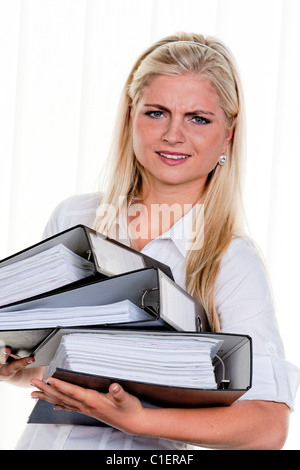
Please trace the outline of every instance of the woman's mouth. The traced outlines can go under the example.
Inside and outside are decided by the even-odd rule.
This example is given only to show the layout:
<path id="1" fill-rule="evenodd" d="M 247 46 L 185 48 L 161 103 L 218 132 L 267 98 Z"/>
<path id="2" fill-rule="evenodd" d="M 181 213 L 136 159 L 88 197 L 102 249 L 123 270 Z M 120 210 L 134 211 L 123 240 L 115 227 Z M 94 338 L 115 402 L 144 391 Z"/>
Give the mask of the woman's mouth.
<path id="1" fill-rule="evenodd" d="M 158 150 L 157 154 L 164 159 L 167 159 L 174 162 L 177 161 L 179 161 L 178 162 L 186 159 L 190 157 L 190 155 L 186 154 L 171 152 L 159 152 Z"/>

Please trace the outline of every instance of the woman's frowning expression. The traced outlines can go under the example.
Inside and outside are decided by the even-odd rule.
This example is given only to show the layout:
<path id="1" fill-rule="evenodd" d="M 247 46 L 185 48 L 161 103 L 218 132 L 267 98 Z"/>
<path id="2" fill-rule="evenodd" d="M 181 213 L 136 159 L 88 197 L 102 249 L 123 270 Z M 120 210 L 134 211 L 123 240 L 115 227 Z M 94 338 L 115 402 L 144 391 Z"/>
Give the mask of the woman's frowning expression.
<path id="1" fill-rule="evenodd" d="M 145 88 L 131 114 L 133 130 L 133 146 L 136 158 L 143 166 L 153 187 L 162 187 L 156 185 L 176 185 L 200 194 L 208 175 L 217 165 L 219 157 L 225 152 L 226 148 L 232 137 L 232 131 L 226 127 L 224 112 L 219 103 L 219 97 L 213 85 L 207 80 L 193 73 L 176 76 L 156 75 Z"/>

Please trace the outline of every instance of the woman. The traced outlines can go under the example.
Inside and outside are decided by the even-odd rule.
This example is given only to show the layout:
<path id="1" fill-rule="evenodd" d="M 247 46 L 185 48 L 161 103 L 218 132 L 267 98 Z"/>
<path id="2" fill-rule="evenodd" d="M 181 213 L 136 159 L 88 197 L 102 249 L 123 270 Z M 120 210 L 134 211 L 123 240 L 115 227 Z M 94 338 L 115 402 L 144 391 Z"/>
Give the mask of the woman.
<path id="1" fill-rule="evenodd" d="M 99 202 L 98 196 L 76 196 L 62 203 L 56 210 L 45 231 L 46 237 L 79 223 L 93 226 L 96 230 L 114 237 L 169 265 L 176 281 L 204 305 L 213 331 L 249 334 L 253 338 L 254 356 L 253 388 L 232 406 L 202 409 L 159 409 L 146 407 L 135 397 L 126 392 L 117 384 L 111 384 L 107 395 L 81 388 L 50 378 L 46 384 L 37 378 L 31 378 L 31 384 L 39 389 L 31 395 L 56 404 L 56 408 L 79 411 L 109 424 L 108 428 L 81 426 L 29 425 L 18 448 L 178 449 L 190 445 L 220 449 L 281 449 L 286 439 L 289 413 L 299 380 L 298 370 L 284 360 L 281 342 L 276 324 L 270 291 L 263 266 L 252 243 L 243 235 L 241 195 L 240 191 L 243 149 L 243 99 L 238 75 L 229 51 L 220 41 L 194 34 L 181 33 L 166 38 L 150 47 L 136 62 L 125 85 L 118 115 L 116 133 L 110 161 L 111 173 L 106 193 Z M 28 358 L 2 366 L 2 377 L 19 382 L 28 381 L 33 369 L 23 369 Z M 194 228 L 204 208 L 204 224 Z M 157 207 L 162 209 L 161 215 L 157 217 Z"/>

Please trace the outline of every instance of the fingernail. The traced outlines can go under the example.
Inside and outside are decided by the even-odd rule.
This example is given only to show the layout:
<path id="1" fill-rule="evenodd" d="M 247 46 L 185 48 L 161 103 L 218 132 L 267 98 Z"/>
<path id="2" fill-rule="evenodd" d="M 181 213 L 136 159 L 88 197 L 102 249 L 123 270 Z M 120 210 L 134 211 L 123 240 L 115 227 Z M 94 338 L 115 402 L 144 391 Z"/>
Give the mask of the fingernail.
<path id="1" fill-rule="evenodd" d="M 36 361 L 35 360 L 34 358 L 30 358 L 27 360 L 27 364 L 30 364 Z"/>
<path id="2" fill-rule="evenodd" d="M 112 389 L 113 392 L 115 393 L 119 391 L 120 389 L 120 387 L 117 383 Z"/>

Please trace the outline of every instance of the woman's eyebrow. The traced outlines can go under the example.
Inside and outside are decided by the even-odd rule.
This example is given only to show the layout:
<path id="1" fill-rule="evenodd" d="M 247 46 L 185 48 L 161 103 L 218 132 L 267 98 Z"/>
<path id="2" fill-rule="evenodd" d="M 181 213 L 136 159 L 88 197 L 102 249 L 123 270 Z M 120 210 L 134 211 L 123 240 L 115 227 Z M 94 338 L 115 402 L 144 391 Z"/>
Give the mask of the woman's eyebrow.
<path id="1" fill-rule="evenodd" d="M 186 113 L 187 116 L 194 115 L 201 115 L 205 114 L 203 115 L 215 116 L 215 114 L 213 112 L 207 111 L 200 109 L 190 112 Z"/>
<path id="2" fill-rule="evenodd" d="M 164 111 L 170 112 L 171 111 L 167 108 L 161 105 L 157 104 L 144 104 L 145 107 L 154 107 Z"/>
<path id="3" fill-rule="evenodd" d="M 206 111 L 201 109 L 197 109 L 197 110 L 185 113 L 186 116 L 199 115 L 203 115 L 215 116 L 215 114 L 209 111 Z M 168 112 L 171 112 L 168 108 L 159 104 L 144 104 L 145 107 L 154 107 L 160 110 Z"/>

